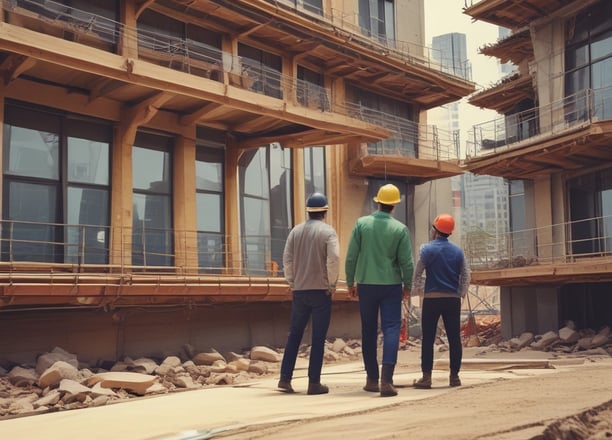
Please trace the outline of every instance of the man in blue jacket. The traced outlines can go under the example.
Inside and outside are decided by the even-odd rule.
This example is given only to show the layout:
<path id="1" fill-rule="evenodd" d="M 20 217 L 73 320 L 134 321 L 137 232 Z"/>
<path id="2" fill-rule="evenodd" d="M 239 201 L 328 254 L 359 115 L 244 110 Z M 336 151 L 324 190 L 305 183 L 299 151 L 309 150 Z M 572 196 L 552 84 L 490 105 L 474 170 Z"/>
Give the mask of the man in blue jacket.
<path id="1" fill-rule="evenodd" d="M 462 360 L 462 343 L 460 333 L 460 324 L 461 302 L 467 293 L 470 281 L 470 271 L 463 252 L 459 247 L 448 240 L 454 229 L 455 223 L 453 217 L 448 214 L 441 214 L 434 220 L 431 230 L 432 241 L 421 246 L 415 270 L 415 274 L 412 290 L 418 294 L 423 294 L 422 317 L 421 315 L 422 331 L 421 363 L 422 377 L 414 383 L 415 388 L 431 389 L 434 352 L 433 348 L 437 331 L 438 319 L 442 317 L 449 344 L 450 370 L 449 386 L 461 386 L 459 372 Z M 423 280 L 423 272 L 427 274 Z"/>

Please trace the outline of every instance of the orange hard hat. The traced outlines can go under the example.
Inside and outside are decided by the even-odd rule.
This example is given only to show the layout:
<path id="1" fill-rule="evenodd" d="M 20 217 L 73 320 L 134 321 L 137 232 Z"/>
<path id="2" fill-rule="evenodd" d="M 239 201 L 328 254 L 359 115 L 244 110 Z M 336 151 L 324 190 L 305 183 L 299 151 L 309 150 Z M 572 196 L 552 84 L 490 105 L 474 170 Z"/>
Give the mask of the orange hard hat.
<path id="1" fill-rule="evenodd" d="M 439 232 L 450 235 L 453 231 L 455 226 L 455 222 L 453 217 L 448 214 L 439 214 L 435 219 L 433 223 L 433 227 Z"/>

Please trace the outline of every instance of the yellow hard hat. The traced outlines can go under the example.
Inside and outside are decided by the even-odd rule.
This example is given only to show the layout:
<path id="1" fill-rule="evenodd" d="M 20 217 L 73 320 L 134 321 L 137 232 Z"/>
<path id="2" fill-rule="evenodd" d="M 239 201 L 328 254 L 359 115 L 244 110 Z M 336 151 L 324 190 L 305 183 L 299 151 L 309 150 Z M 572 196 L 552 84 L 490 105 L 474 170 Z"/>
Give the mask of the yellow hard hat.
<path id="1" fill-rule="evenodd" d="M 386 184 L 381 187 L 378 192 L 377 196 L 373 198 L 374 202 L 389 205 L 394 205 L 400 203 L 401 199 L 400 191 L 395 185 L 391 184 Z"/>

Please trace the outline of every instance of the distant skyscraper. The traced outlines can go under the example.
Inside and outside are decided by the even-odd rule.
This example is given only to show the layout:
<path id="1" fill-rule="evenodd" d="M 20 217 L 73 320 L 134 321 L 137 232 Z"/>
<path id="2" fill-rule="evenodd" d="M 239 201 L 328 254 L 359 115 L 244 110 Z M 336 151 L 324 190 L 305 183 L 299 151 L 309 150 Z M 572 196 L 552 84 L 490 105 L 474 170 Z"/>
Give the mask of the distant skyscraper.
<path id="1" fill-rule="evenodd" d="M 511 73 L 516 70 L 516 66 L 510 62 L 506 63 L 499 63 L 500 70 L 501 76 L 505 76 Z M 511 31 L 508 29 L 500 26 L 498 29 L 498 34 L 499 40 L 504 39 L 511 35 Z"/>
<path id="2" fill-rule="evenodd" d="M 507 181 L 503 178 L 486 175 L 477 175 L 466 173 L 461 176 L 462 208 L 462 221 L 464 246 L 481 246 L 482 255 L 494 256 L 505 258 L 507 251 L 507 245 L 506 241 L 509 229 L 508 221 L 509 215 L 509 193 Z"/>
<path id="3" fill-rule="evenodd" d="M 467 79 L 471 78 L 471 73 L 469 64 L 467 58 L 467 52 L 466 35 L 462 33 L 450 33 L 437 36 L 434 36 L 432 40 L 433 58 L 441 64 L 442 70 Z"/>

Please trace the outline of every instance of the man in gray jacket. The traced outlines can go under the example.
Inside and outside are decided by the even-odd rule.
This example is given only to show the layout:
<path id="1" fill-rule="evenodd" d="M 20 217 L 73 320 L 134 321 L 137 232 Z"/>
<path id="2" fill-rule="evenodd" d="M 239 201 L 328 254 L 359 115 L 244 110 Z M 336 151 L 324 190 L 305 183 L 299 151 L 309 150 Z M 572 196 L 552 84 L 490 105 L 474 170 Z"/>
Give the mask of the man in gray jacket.
<path id="1" fill-rule="evenodd" d="M 315 193 L 308 198 L 306 209 L 309 217 L 307 221 L 296 226 L 290 232 L 285 245 L 283 257 L 284 274 L 293 294 L 289 333 L 282 362 L 278 387 L 283 392 L 294 392 L 291 381 L 299 348 L 307 322 L 312 318 L 312 337 L 308 373 L 309 382 L 307 394 L 328 394 L 329 388 L 320 382 L 324 351 L 324 346 L 331 317 L 332 294 L 335 290 L 339 269 L 339 246 L 336 231 L 324 221 L 328 206 L 327 198 L 322 193 Z"/>

